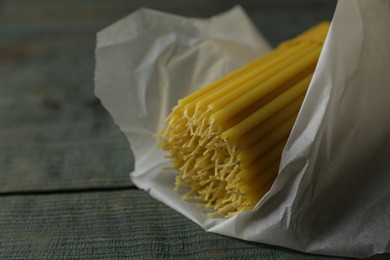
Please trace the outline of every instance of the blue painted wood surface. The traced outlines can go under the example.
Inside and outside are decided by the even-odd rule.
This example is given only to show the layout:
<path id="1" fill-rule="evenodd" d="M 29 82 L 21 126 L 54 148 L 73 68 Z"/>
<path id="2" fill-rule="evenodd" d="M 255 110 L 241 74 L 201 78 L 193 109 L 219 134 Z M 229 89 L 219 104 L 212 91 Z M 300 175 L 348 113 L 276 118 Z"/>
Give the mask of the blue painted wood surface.
<path id="1" fill-rule="evenodd" d="M 119 258 L 152 259 L 166 258 L 183 259 L 227 258 L 234 259 L 332 259 L 327 257 L 307 255 L 281 248 L 242 241 L 205 232 L 192 222 L 152 198 L 132 185 L 128 176 L 133 167 L 133 157 L 127 141 L 93 94 L 95 36 L 98 31 L 142 6 L 193 17 L 208 17 L 228 9 L 237 4 L 242 5 L 265 36 L 274 46 L 325 19 L 331 19 L 336 1 L 283 0 L 209 1 L 103 0 L 63 1 L 37 0 L 33 1 L 13 0 L 1 0 L 0 5 L 0 206 L 0 259 Z"/>
<path id="2" fill-rule="evenodd" d="M 107 258 L 160 259 L 166 258 L 173 259 L 208 259 L 212 258 L 233 259 L 299 259 L 303 257 L 307 259 L 334 259 L 329 257 L 314 256 L 306 255 L 290 250 L 254 243 L 208 233 L 178 213 L 151 198 L 147 193 L 137 190 L 131 192 L 125 191 L 117 191 L 95 192 L 25 196 L 16 196 L 0 197 L 0 204 L 2 208 L 0 215 L 0 259 L 21 258 L 55 259 L 72 258 L 90 258 L 94 259 Z"/>
<path id="3" fill-rule="evenodd" d="M 294 36 L 322 20 L 331 19 L 336 2 L 322 0 L 310 1 L 298 0 L 293 4 L 288 1 L 205 1 L 130 1 L 119 0 L 111 1 L 96 0 L 80 1 L 57 1 L 41 0 L 37 1 L 5 0 L 0 2 L 0 161 L 2 167 L 0 171 L 0 192 L 55 190 L 81 188 L 131 186 L 128 174 L 133 168 L 132 154 L 123 136 L 93 94 L 94 64 L 94 52 L 96 35 L 98 31 L 142 6 L 194 17 L 208 17 L 226 10 L 239 3 L 245 8 L 255 23 L 273 46 Z"/>

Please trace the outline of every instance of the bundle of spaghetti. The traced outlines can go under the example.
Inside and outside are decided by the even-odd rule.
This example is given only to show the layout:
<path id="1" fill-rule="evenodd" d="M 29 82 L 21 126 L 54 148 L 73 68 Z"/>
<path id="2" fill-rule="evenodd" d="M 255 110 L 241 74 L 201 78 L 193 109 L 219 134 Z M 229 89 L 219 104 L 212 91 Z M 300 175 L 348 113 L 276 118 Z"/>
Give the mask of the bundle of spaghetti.
<path id="1" fill-rule="evenodd" d="M 175 189 L 185 191 L 183 199 L 198 202 L 198 206 L 208 208 L 208 215 L 229 217 L 246 210 L 251 210 L 270 188 L 277 175 L 282 151 L 297 116 L 320 54 L 330 23 L 324 22 L 293 39 L 282 44 L 268 54 L 231 73 L 211 84 L 181 99 L 166 119 L 166 128 L 158 133 L 160 147 L 169 152 L 168 157 L 179 174 L 176 177 Z"/>

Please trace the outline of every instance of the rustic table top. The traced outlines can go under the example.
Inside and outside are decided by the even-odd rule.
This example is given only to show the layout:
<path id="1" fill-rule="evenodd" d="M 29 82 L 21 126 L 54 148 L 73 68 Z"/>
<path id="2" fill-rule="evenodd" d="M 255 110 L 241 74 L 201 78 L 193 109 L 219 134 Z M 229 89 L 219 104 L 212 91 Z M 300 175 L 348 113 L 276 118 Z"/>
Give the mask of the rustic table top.
<path id="1" fill-rule="evenodd" d="M 177 14 L 195 17 L 208 17 L 228 9 L 237 4 L 241 4 L 267 39 L 274 46 L 325 19 L 330 20 L 336 5 L 335 1 L 320 0 L 314 1 L 305 0 L 205 1 L 110 0 L 62 1 L 38 0 L 34 1 L 12 0 L 1 0 L 0 5 L 0 239 L 0 259 L 45 258 L 176 258 L 181 259 L 218 257 L 222 258 L 319 259 L 330 259 L 330 257 L 309 255 L 281 248 L 239 240 L 205 232 L 198 226 L 137 188 L 130 182 L 129 173 L 133 167 L 133 156 L 126 139 L 93 94 L 95 61 L 94 54 L 97 32 L 117 20 L 143 6 Z"/>

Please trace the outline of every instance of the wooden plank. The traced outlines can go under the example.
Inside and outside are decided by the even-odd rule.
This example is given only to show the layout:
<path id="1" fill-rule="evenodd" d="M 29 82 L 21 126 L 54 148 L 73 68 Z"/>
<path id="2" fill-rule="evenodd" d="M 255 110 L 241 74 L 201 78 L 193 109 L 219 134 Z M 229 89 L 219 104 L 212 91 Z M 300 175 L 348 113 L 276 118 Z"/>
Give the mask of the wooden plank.
<path id="1" fill-rule="evenodd" d="M 128 174 L 133 166 L 132 154 L 125 139 L 93 94 L 95 61 L 94 54 L 96 32 L 142 6 L 194 17 L 208 17 L 228 9 L 235 5 L 236 1 L 158 1 L 154 0 L 140 1 L 115 0 L 61 1 L 38 0 L 33 2 L 17 0 L 2 0 L 0 4 L 0 170 L 0 192 L 12 192 L 42 190 L 55 190 L 105 187 L 110 188 L 130 185 Z M 261 1 L 247 0 L 240 2 L 272 45 L 276 45 L 281 41 L 293 36 L 324 19 L 331 19 L 336 1 L 316 0 L 277 1 L 265 0 Z"/>
<path id="2" fill-rule="evenodd" d="M 176 1 L 167 1 L 145 0 L 129 1 L 124 0 L 106 1 L 97 0 L 91 1 L 65 1 L 55 2 L 44 0 L 29 2 L 14 0 L 4 0 L 0 9 L 0 33 L 3 35 L 8 32 L 8 36 L 0 38 L 0 42 L 10 41 L 9 36 L 16 41 L 21 36 L 14 32 L 22 30 L 26 32 L 22 37 L 38 38 L 54 36 L 53 40 L 64 34 L 75 36 L 79 32 L 89 30 L 94 33 L 108 25 L 138 9 L 144 7 L 186 16 L 204 18 L 217 14 L 237 5 L 237 1 Z M 307 27 L 324 19 L 331 20 L 337 0 L 318 0 L 314 1 L 302 0 L 289 1 L 285 0 L 274 1 L 268 0 L 259 1 L 247 0 L 239 3 L 254 20 L 255 24 L 262 30 L 269 41 L 274 45 L 284 39 L 293 36 L 301 31 L 298 26 L 292 35 L 285 33 L 286 29 L 296 26 L 303 21 Z M 275 38 L 274 34 L 268 31 L 278 31 L 285 37 Z M 35 37 L 34 31 L 38 26 L 41 30 L 39 37 Z M 45 31 L 50 33 L 48 36 Z"/>
<path id="3" fill-rule="evenodd" d="M 179 13 L 182 13 L 186 10 L 192 9 L 197 10 L 203 9 L 203 16 L 201 12 L 198 16 L 208 17 L 208 13 L 212 10 L 217 8 L 222 10 L 233 6 L 239 4 L 250 9 L 260 9 L 266 12 L 274 10 L 282 10 L 287 13 L 297 9 L 302 10 L 313 10 L 333 8 L 336 1 L 322 0 L 243 0 L 238 2 L 234 0 L 217 1 L 203 0 L 194 1 L 186 0 L 168 0 L 164 1 L 148 0 L 134 0 L 130 1 L 124 0 L 113 0 L 109 1 L 101 0 L 85 0 L 81 2 L 76 0 L 61 1 L 55 2 L 47 0 L 36 0 L 33 2 L 27 2 L 23 0 L 2 0 L 1 10 L 6 14 L 16 11 L 23 14 L 33 12 L 30 17 L 33 17 L 35 13 L 50 11 L 50 14 L 54 14 L 66 12 L 83 12 L 90 13 L 90 11 L 107 11 L 107 13 L 119 10 L 134 10 L 141 7 L 147 7 L 167 11 L 178 10 Z M 98 17 L 93 15 L 90 17 Z"/>
<path id="4" fill-rule="evenodd" d="M 128 175 L 133 168 L 133 157 L 127 141 L 122 138 L 92 141 L 70 141 L 62 143 L 57 142 L 52 144 L 44 143 L 35 143 L 27 145 L 1 145 L 0 154 L 0 163 L 1 167 L 0 176 L 0 193 L 14 192 L 21 192 L 25 193 L 31 191 L 82 189 L 101 188 L 128 187 L 132 185 Z"/>
<path id="5" fill-rule="evenodd" d="M 133 156 L 126 139 L 93 94 L 95 33 L 101 25 L 81 24 L 77 31 L 75 24 L 63 24 L 41 23 L 42 19 L 37 15 L 35 22 L 18 20 L 0 24 L 2 35 L 0 42 L 0 121 L 0 193 L 56 190 L 127 187 L 132 185 L 128 175 L 133 168 Z"/>
<path id="6" fill-rule="evenodd" d="M 239 240 L 206 232 L 191 221 L 150 197 L 147 193 L 139 190 L 125 190 L 105 192 L 91 193 L 51 194 L 31 196 L 6 196 L 0 197 L 0 204 L 2 208 L 0 212 L 0 259 L 17 259 L 22 258 L 37 259 L 46 258 L 53 259 L 76 258 L 114 258 L 159 259 L 163 258 L 176 259 L 207 259 L 217 257 L 227 259 L 341 259 L 336 258 L 303 254 L 291 250 Z"/>

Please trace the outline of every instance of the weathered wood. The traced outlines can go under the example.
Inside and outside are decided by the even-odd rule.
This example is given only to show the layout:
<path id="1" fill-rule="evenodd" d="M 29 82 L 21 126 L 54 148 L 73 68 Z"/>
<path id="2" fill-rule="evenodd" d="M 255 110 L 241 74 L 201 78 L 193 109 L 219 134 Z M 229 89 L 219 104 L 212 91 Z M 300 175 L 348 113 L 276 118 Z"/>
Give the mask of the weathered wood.
<path id="1" fill-rule="evenodd" d="M 96 32 L 135 10 L 141 7 L 153 8 L 168 12 L 195 17 L 208 17 L 228 9 L 235 5 L 237 1 L 158 1 L 154 0 L 140 1 L 115 0 L 111 1 L 98 0 L 78 1 L 74 0 L 60 1 L 39 0 L 35 1 L 3 0 L 0 4 L 0 170 L 0 192 L 12 192 L 24 190 L 44 190 L 101 187 L 116 187 L 120 185 L 130 185 L 128 174 L 133 166 L 133 160 L 125 138 L 94 96 L 93 92 L 95 36 Z M 265 0 L 261 1 L 247 0 L 240 2 L 269 41 L 274 45 L 281 41 L 297 34 L 323 19 L 331 19 L 336 1 L 317 0 L 277 1 Z"/>
<path id="2" fill-rule="evenodd" d="M 188 219 L 152 198 L 145 192 L 138 190 L 125 190 L 120 191 L 64 194 L 51 194 L 32 196 L 12 196 L 0 197 L 0 259 L 15 259 L 19 258 L 38 259 L 90 258 L 94 259 L 103 258 L 115 258 L 154 259 L 168 258 L 173 259 L 207 259 L 216 257 L 226 259 L 334 259 L 329 257 L 307 255 L 281 248 L 239 240 L 206 232 Z"/>
<path id="3" fill-rule="evenodd" d="M 11 145 L 2 145 L 0 152 L 0 163 L 1 167 L 0 184 L 0 193 L 14 192 L 22 192 L 50 190 L 68 190 L 88 188 L 107 188 L 128 186 L 132 185 L 129 178 L 130 171 L 133 167 L 133 158 L 128 143 L 121 138 L 105 140 L 105 136 L 94 141 L 92 140 L 84 141 L 79 139 L 78 141 L 58 142 L 52 144 L 46 143 L 42 143 Z"/>

